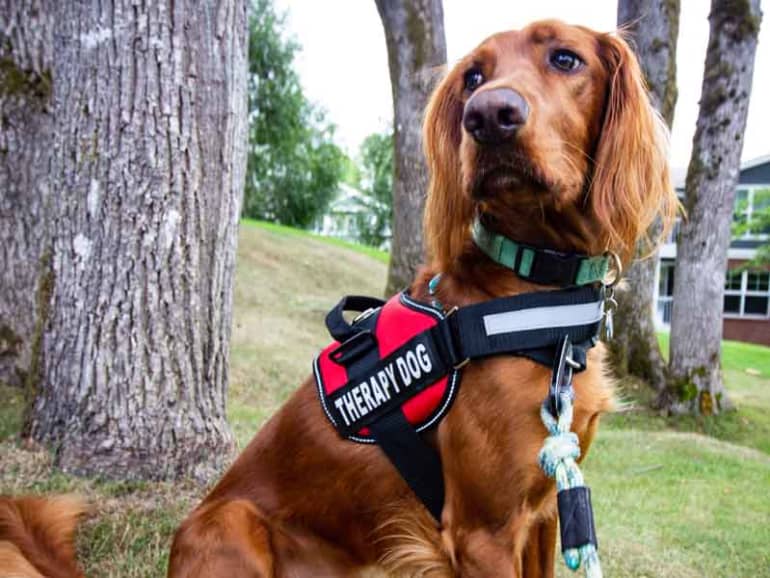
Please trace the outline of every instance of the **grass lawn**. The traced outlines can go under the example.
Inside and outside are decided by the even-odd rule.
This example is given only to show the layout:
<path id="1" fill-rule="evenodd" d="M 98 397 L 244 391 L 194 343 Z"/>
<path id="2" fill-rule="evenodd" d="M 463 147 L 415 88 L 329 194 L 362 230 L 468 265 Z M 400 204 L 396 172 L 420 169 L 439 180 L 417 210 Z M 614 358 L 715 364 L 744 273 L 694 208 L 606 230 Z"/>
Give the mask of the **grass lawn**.
<path id="1" fill-rule="evenodd" d="M 713 420 L 675 420 L 654 414 L 643 406 L 649 394 L 640 383 L 620 383 L 622 397 L 630 402 L 631 410 L 606 417 L 584 469 L 592 491 L 605 576 L 652 577 L 770 576 L 770 368 L 770 349 L 726 342 L 724 348 L 725 380 L 737 411 Z M 327 340 L 322 317 L 344 293 L 380 294 L 385 283 L 387 254 L 262 223 L 244 221 L 241 230 L 236 287 L 228 414 L 240 445 L 246 443 L 300 381 L 309 377 L 312 357 Z M 72 478 L 54 470 L 47 452 L 21 447 L 17 437 L 22 406 L 18 391 L 0 386 L 0 493 L 75 492 L 88 497 L 96 507 L 79 534 L 79 552 L 89 577 L 147 577 L 164 575 L 170 537 L 183 516 L 207 490 L 189 483 L 120 483 Z M 559 576 L 571 576 L 559 563 Z"/>
<path id="2" fill-rule="evenodd" d="M 649 409 L 648 405 L 652 398 L 652 392 L 642 383 L 630 380 L 620 385 L 620 398 L 630 402 L 629 410 L 616 413 L 604 419 L 604 428 L 619 429 L 636 429 L 657 431 L 668 430 L 702 433 L 726 441 L 758 449 L 770 455 L 770 348 L 755 345 L 724 340 L 722 348 L 723 373 L 729 399 L 736 407 L 738 411 L 729 412 L 717 417 L 662 416 Z M 668 333 L 660 333 L 659 339 L 664 355 L 668 355 Z"/>

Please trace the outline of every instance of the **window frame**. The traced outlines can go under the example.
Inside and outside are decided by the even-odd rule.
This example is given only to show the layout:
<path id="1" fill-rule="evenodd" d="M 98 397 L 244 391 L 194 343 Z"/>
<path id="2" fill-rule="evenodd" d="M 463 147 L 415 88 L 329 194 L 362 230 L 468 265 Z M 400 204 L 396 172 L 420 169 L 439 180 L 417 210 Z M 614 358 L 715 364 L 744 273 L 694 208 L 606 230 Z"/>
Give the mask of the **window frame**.
<path id="1" fill-rule="evenodd" d="M 735 203 L 737 206 L 739 193 L 742 191 L 746 191 L 746 205 L 745 210 L 739 212 L 736 205 L 733 209 L 733 220 L 740 218 L 745 220 L 745 222 L 750 222 L 753 216 L 754 208 L 754 201 L 755 193 L 759 191 L 770 189 L 770 184 L 738 184 L 736 188 Z M 770 239 L 770 234 L 766 233 L 754 233 L 749 229 L 739 236 L 733 238 L 735 239 L 750 240 L 765 240 Z"/>
<path id="2" fill-rule="evenodd" d="M 770 279 L 768 279 L 768 289 L 763 291 L 761 290 L 748 290 L 748 280 L 749 270 L 740 270 L 741 285 L 739 289 L 726 289 L 728 276 L 734 275 L 740 271 L 728 269 L 725 274 L 725 288 L 723 291 L 723 303 L 722 314 L 724 318 L 741 319 L 754 319 L 761 320 L 770 319 Z M 745 313 L 746 297 L 764 297 L 768 301 L 765 314 Z M 724 296 L 737 296 L 740 300 L 739 313 L 731 312 L 724 311 Z M 770 271 L 754 270 L 751 273 L 758 273 L 770 276 Z"/>

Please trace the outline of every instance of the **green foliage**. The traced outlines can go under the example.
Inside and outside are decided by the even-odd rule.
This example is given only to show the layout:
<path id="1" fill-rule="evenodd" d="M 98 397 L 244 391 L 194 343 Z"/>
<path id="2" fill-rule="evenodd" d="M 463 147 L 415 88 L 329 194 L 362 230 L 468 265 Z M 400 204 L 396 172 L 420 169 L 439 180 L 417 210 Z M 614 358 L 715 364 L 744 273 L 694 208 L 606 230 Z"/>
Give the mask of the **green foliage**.
<path id="1" fill-rule="evenodd" d="M 748 200 L 743 200 L 737 204 L 735 214 L 739 217 L 733 222 L 732 232 L 733 236 L 741 236 L 749 232 L 753 234 L 770 233 L 770 188 L 754 191 L 753 208 L 750 218 L 746 216 Z M 770 241 L 766 240 L 757 250 L 755 257 L 747 263 L 747 267 L 760 267 L 770 265 Z"/>
<path id="2" fill-rule="evenodd" d="M 392 221 L 393 175 L 393 157 L 394 147 L 392 131 L 382 133 L 375 133 L 368 136 L 361 145 L 360 153 L 361 163 L 357 187 L 376 202 L 370 205 L 368 213 L 358 215 L 356 219 L 357 238 L 362 243 L 373 246 L 379 247 L 388 239 Z"/>
<path id="3" fill-rule="evenodd" d="M 323 113 L 311 104 L 303 93 L 298 76 L 293 67 L 295 55 L 299 47 L 294 41 L 285 37 L 285 18 L 275 12 L 272 0 L 255 0 L 249 27 L 249 151 L 243 215 L 304 228 L 308 226 L 324 211 L 335 191 L 344 171 L 344 153 L 333 143 L 334 127 L 324 119 Z"/>

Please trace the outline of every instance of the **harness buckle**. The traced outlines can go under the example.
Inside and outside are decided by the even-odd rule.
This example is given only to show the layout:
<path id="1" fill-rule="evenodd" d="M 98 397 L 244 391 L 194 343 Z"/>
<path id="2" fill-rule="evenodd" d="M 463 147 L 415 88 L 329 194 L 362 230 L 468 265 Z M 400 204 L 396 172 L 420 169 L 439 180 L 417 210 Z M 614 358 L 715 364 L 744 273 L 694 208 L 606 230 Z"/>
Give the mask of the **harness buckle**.
<path id="1" fill-rule="evenodd" d="M 576 281 L 580 260 L 576 255 L 564 254 L 554 251 L 545 249 L 535 253 L 529 274 L 524 277 L 532 279 L 541 284 L 571 285 Z"/>
<path id="2" fill-rule="evenodd" d="M 366 319 L 376 312 L 380 308 L 376 307 L 370 307 L 365 310 L 358 315 L 352 320 L 351 324 L 354 325 L 357 323 Z"/>
<path id="3" fill-rule="evenodd" d="M 460 369 L 469 363 L 471 357 L 466 357 L 457 363 L 453 365 L 453 369 L 458 370 Z M 459 307 L 455 305 L 446 313 L 445 318 L 447 320 L 455 314 L 459 309 Z M 454 335 L 452 330 L 449 336 L 453 342 L 451 345 L 457 352 L 459 349 L 456 343 L 454 343 Z"/>

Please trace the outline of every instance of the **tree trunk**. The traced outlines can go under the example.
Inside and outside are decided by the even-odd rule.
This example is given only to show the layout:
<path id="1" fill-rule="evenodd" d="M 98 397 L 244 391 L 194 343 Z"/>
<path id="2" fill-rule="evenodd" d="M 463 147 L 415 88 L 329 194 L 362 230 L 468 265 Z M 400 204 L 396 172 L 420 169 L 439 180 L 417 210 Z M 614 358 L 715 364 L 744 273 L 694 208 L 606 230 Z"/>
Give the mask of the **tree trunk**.
<path id="1" fill-rule="evenodd" d="M 245 170 L 246 116 L 246 3 L 242 0 L 133 2 L 129 0 L 55 2 L 54 58 L 54 143 L 50 169 L 53 221 L 53 238 L 44 291 L 50 298 L 34 380 L 37 394 L 28 428 L 33 438 L 57 446 L 57 462 L 65 471 L 121 478 L 211 478 L 227 463 L 234 445 L 225 416 L 235 252 Z"/>
<path id="2" fill-rule="evenodd" d="M 660 350 L 654 323 L 656 270 L 658 265 L 657 252 L 651 255 L 644 247 L 639 247 L 638 257 L 627 271 L 625 288 L 619 291 L 616 318 L 617 331 L 610 347 L 614 368 L 620 376 L 632 375 L 646 381 L 655 391 L 662 392 L 666 385 L 665 363 Z M 627 30 L 644 73 L 654 103 L 670 129 L 672 125 L 677 96 L 676 77 L 676 52 L 680 5 L 678 0 L 619 0 L 617 24 Z M 656 239 L 661 233 L 660 225 L 654 225 L 650 231 L 651 238 Z"/>
<path id="3" fill-rule="evenodd" d="M 40 261 L 47 241 L 46 180 L 50 153 L 51 121 L 51 65 L 52 59 L 51 12 L 43 0 L 5 0 L 0 3 L 0 382 L 21 386 L 28 370 L 35 334 L 37 314 L 36 299 Z"/>
<path id="4" fill-rule="evenodd" d="M 677 249 L 672 318 L 670 379 L 667 406 L 672 412 L 717 413 L 727 405 L 720 368 L 720 351 L 722 332 L 723 295 L 736 187 L 751 89 L 754 61 L 761 18 L 760 1 L 736 2 L 729 0 L 712 0 L 710 19 L 710 35 L 705 64 L 699 115 L 686 182 L 686 207 L 688 218 L 683 225 Z"/>
<path id="5" fill-rule="evenodd" d="M 432 72 L 435 67 L 447 63 L 442 4 L 441 0 L 375 0 L 384 28 L 388 52 L 394 111 L 394 141 L 395 145 L 393 207 L 393 231 L 386 294 L 391 295 L 410 284 L 418 267 L 423 261 L 422 218 L 429 177 L 421 145 L 421 132 L 422 116 L 433 86 L 434 76 Z"/>

